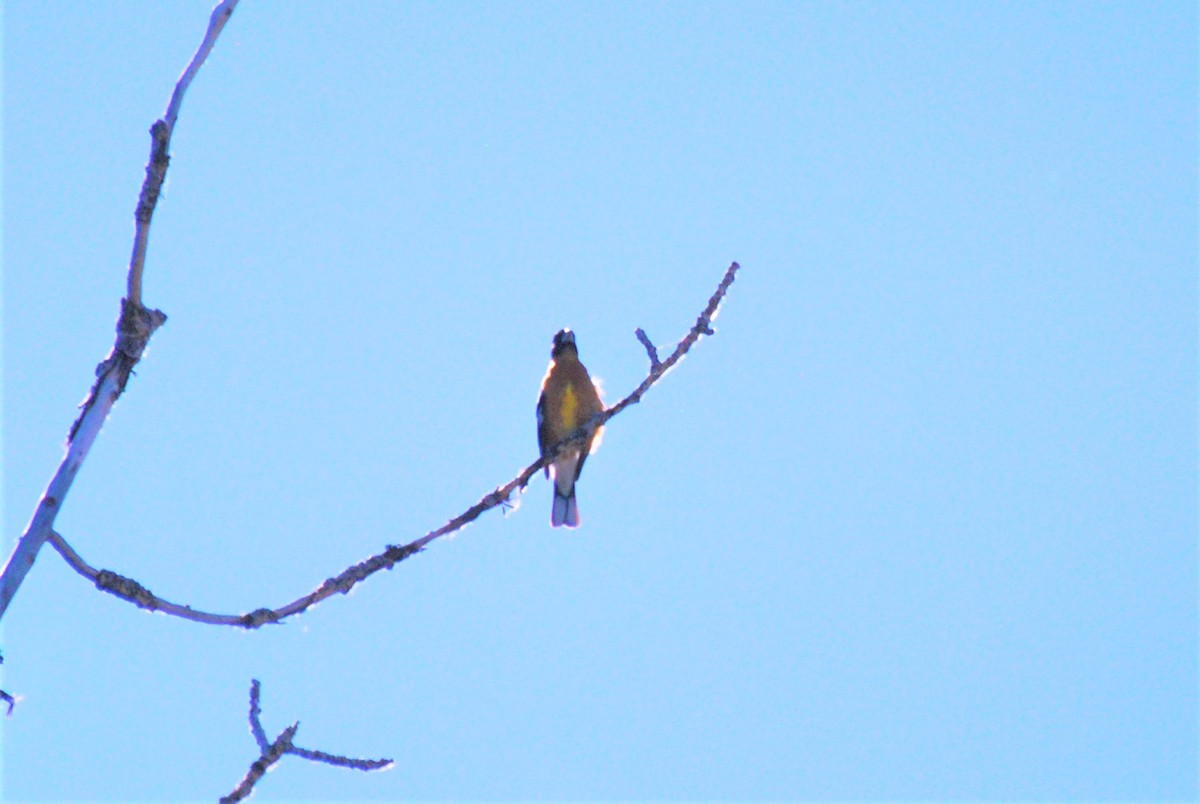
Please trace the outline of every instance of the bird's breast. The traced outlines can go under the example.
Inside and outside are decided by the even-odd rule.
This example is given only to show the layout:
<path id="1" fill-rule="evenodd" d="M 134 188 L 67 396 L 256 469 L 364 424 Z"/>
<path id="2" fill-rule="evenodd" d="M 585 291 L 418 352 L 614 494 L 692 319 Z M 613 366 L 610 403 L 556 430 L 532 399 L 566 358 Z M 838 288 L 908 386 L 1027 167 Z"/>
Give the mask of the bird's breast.
<path id="1" fill-rule="evenodd" d="M 577 421 L 579 410 L 579 398 L 573 383 L 568 382 L 563 390 L 561 404 L 561 419 L 564 430 L 568 433 L 575 430 L 581 423 Z"/>

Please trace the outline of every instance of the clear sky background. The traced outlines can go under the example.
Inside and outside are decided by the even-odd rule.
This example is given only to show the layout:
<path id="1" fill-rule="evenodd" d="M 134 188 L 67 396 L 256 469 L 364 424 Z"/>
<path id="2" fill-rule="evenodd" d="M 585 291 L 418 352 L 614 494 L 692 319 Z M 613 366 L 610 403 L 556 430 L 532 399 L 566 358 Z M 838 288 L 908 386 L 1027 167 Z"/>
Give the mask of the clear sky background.
<path id="1" fill-rule="evenodd" d="M 361 774 L 288 758 L 258 786 L 257 799 L 1189 799 L 1198 796 L 1197 441 L 1197 11 L 1194 3 L 296 3 L 244 0 L 185 101 L 150 242 L 144 299 L 168 314 L 58 517 L 58 528 L 91 563 L 129 575 L 169 599 L 231 614 L 289 602 L 355 562 L 441 525 L 537 457 L 533 406 L 555 330 L 574 327 L 583 359 L 614 402 L 646 375 L 639 325 L 664 349 L 686 332 L 732 259 L 744 266 L 710 337 L 639 404 L 614 420 L 580 483 L 581 530 L 550 530 L 550 490 L 539 476 L 513 514 L 489 513 L 467 530 L 286 624 L 249 633 L 150 614 L 92 588 L 47 548 L 2 622 L 3 688 L 22 700 L 3 728 L 3 796 L 10 800 L 211 800 L 232 788 L 257 753 L 245 717 L 250 678 L 262 680 L 268 732 L 300 720 L 299 745 L 398 762 L 387 774 Z M 206 27 L 210 2 L 50 3 L 4 3 L 4 557 L 25 527 L 113 332 L 132 239 L 132 216 L 155 121 Z"/>

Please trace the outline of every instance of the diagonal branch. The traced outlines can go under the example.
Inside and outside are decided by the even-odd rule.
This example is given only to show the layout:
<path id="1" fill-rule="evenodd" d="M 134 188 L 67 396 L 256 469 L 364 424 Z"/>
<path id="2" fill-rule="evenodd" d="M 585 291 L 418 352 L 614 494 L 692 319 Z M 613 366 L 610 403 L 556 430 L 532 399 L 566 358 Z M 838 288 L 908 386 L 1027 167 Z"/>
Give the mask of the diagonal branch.
<path id="1" fill-rule="evenodd" d="M 390 768 L 395 762 L 390 759 L 361 759 L 329 754 L 325 752 L 301 748 L 294 745 L 293 741 L 299 726 L 297 722 L 286 728 L 269 744 L 261 723 L 260 690 L 261 686 L 258 680 L 252 679 L 250 694 L 250 712 L 249 716 L 251 731 L 260 749 L 260 756 L 252 762 L 247 774 L 231 793 L 219 799 L 224 804 L 242 801 L 252 793 L 254 786 L 270 768 L 286 754 L 292 754 L 306 759 L 336 766 L 366 771 Z"/>
<path id="2" fill-rule="evenodd" d="M 142 277 L 151 219 L 159 197 L 169 163 L 168 146 L 178 118 L 184 95 L 215 44 L 217 38 L 236 7 L 239 0 L 224 0 L 215 7 L 210 17 L 209 25 L 201 44 L 176 84 L 164 116 L 151 127 L 152 144 L 151 155 L 135 215 L 136 226 L 133 250 L 127 284 L 127 296 L 131 304 L 141 306 Z"/>
<path id="3" fill-rule="evenodd" d="M 155 122 L 151 129 L 152 142 L 150 158 L 135 214 L 135 236 L 127 283 L 127 297 L 122 299 L 115 345 L 108 356 L 96 369 L 97 378 L 69 432 L 65 456 L 50 481 L 26 529 L 0 575 L 0 619 L 31 568 L 41 548 L 49 538 L 56 518 L 79 470 L 114 404 L 122 393 L 151 336 L 166 320 L 165 313 L 142 306 L 142 276 L 150 225 L 169 163 L 168 148 L 183 96 L 239 0 L 225 0 L 214 9 L 206 35 L 191 62 L 177 83 L 164 118 Z"/>
<path id="4" fill-rule="evenodd" d="M 547 461 L 544 456 L 533 462 L 507 483 L 489 492 L 467 510 L 440 527 L 405 545 L 390 545 L 382 552 L 348 568 L 338 575 L 325 581 L 312 592 L 276 609 L 263 608 L 241 615 L 207 613 L 159 598 L 138 582 L 108 570 L 97 570 L 81 558 L 59 534 L 53 532 L 49 540 L 68 563 L 79 573 L 90 580 L 99 588 L 144 608 L 207 624 L 235 626 L 250 629 L 277 622 L 303 611 L 336 593 L 346 594 L 358 583 L 381 570 L 387 569 L 421 551 L 433 540 L 460 529 L 494 507 L 511 505 L 512 492 L 522 490 Z M 702 336 L 715 334 L 711 325 L 740 265 L 735 262 L 729 266 L 716 290 L 692 327 L 666 359 L 658 362 L 656 349 L 644 332 L 638 330 L 639 338 L 651 359 L 650 373 L 635 390 L 615 405 L 598 414 L 548 452 L 550 461 L 568 447 L 580 445 L 598 428 L 630 405 L 640 402 L 643 395 L 675 366 Z"/>

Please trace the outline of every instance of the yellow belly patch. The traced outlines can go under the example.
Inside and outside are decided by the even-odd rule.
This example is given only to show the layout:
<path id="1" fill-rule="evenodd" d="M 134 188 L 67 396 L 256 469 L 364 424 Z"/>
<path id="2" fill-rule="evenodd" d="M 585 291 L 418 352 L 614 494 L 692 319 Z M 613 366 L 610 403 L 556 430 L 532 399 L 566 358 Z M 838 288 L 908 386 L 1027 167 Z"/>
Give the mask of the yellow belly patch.
<path id="1" fill-rule="evenodd" d="M 568 383 L 563 391 L 561 406 L 561 420 L 564 428 L 567 434 L 577 428 L 579 424 L 576 419 L 579 407 L 579 398 L 575 391 L 573 384 Z"/>

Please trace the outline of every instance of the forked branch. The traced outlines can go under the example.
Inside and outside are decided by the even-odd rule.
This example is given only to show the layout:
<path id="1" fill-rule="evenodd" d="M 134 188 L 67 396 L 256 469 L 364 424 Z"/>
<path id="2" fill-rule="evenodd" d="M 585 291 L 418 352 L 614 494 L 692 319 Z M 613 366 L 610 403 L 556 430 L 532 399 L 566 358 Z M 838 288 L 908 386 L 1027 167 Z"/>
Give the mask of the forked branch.
<path id="1" fill-rule="evenodd" d="M 269 769 L 285 755 L 290 754 L 306 759 L 336 766 L 365 771 L 386 769 L 393 766 L 394 761 L 390 759 L 357 759 L 299 747 L 292 743 L 299 727 L 299 722 L 294 723 L 282 731 L 274 741 L 268 741 L 260 720 L 261 714 L 260 698 L 261 686 L 259 681 L 255 679 L 251 682 L 249 714 L 250 729 L 260 750 L 260 756 L 251 763 L 246 775 L 230 794 L 220 799 L 221 804 L 232 804 L 248 797 L 256 784 Z"/>

